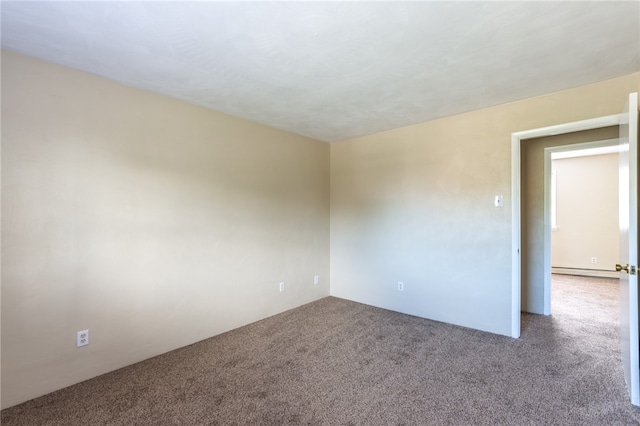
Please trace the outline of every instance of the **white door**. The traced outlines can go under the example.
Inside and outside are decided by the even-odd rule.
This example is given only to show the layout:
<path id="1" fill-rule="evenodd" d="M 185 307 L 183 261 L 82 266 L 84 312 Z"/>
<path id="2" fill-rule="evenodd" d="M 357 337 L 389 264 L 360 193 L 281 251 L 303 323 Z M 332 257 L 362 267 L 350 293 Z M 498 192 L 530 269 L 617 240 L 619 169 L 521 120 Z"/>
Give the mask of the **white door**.
<path id="1" fill-rule="evenodd" d="M 621 265 L 616 265 L 616 269 L 620 271 L 621 311 L 621 320 L 622 357 L 626 381 L 629 391 L 632 404 L 640 406 L 640 375 L 638 297 L 638 202 L 637 198 L 638 190 L 638 93 L 631 93 L 624 114 L 629 116 L 620 126 L 620 141 L 621 147 L 619 172 L 620 172 L 620 246 Z"/>

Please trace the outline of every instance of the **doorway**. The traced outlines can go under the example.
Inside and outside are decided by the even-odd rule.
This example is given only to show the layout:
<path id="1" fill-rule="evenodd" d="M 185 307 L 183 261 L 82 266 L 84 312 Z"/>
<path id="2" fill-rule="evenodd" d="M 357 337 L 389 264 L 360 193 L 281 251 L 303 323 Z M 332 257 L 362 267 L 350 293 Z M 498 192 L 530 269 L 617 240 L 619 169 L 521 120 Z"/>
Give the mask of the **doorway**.
<path id="1" fill-rule="evenodd" d="M 521 311 L 544 315 L 550 315 L 551 239 L 550 189 L 551 163 L 551 154 L 578 149 L 593 148 L 612 143 L 618 138 L 618 125 L 549 136 L 531 138 L 522 146 L 521 157 L 521 204 L 522 208 L 520 228 L 521 240 Z"/>
<path id="2" fill-rule="evenodd" d="M 619 174 L 620 178 L 620 213 L 619 222 L 621 263 L 616 265 L 616 271 L 620 272 L 619 276 L 621 301 L 620 306 L 621 314 L 620 318 L 623 367 L 631 401 L 635 405 L 640 405 L 640 343 L 638 309 L 639 300 L 637 268 L 638 256 L 638 152 L 638 93 L 631 93 L 626 100 L 623 113 L 593 119 L 519 132 L 512 133 L 512 336 L 516 338 L 520 336 L 522 261 L 523 254 L 536 253 L 526 250 L 522 244 L 522 236 L 521 221 L 523 212 L 536 210 L 522 209 L 521 190 L 521 149 L 529 144 L 522 144 L 533 138 L 557 135 L 565 135 L 577 132 L 619 125 L 620 151 Z"/>
<path id="3" fill-rule="evenodd" d="M 521 221 L 521 214 L 523 210 L 521 204 L 521 147 L 531 139 L 549 136 L 569 134 L 582 131 L 617 126 L 625 122 L 627 114 L 616 114 L 598 118 L 518 132 L 512 134 L 512 224 L 513 228 L 512 239 L 512 337 L 516 338 L 520 337 L 521 326 L 520 317 L 522 304 L 521 297 Z"/>
<path id="4" fill-rule="evenodd" d="M 544 296 L 544 314 L 551 314 L 552 273 L 560 274 L 604 278 L 619 278 L 614 266 L 620 257 L 619 221 L 619 138 L 544 148 Z"/>

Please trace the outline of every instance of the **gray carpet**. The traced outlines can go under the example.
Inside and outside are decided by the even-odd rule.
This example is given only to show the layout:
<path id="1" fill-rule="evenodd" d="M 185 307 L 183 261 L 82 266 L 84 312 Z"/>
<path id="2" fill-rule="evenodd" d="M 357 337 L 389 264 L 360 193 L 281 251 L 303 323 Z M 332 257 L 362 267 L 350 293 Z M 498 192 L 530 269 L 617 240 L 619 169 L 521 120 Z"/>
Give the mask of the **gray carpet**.
<path id="1" fill-rule="evenodd" d="M 618 285 L 616 280 L 553 276 L 553 317 L 523 315 L 522 338 L 513 339 L 417 318 L 330 297 L 198 343 L 73 386 L 3 411 L 1 416 L 3 425 L 443 425 L 499 424 L 520 425 L 588 425 L 640 424 L 640 410 L 629 404 L 620 361 L 618 326 Z"/>

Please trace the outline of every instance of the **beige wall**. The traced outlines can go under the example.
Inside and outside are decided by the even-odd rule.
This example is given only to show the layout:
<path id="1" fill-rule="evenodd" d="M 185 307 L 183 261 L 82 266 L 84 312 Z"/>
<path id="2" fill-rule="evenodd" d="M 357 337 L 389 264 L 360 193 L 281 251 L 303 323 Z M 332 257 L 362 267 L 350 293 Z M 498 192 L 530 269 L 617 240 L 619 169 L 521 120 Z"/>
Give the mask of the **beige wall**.
<path id="1" fill-rule="evenodd" d="M 583 87 L 458 115 L 331 145 L 331 293 L 336 296 L 433 319 L 507 335 L 511 332 L 511 133 L 621 112 L 628 94 L 639 89 L 639 75 L 632 75 Z M 504 195 L 504 208 L 495 208 L 493 204 L 494 195 Z M 397 292 L 397 281 L 404 282 L 405 292 Z"/>
<path id="2" fill-rule="evenodd" d="M 521 262 L 521 307 L 523 311 L 540 314 L 544 313 L 544 152 L 545 148 L 559 146 L 612 139 L 618 138 L 619 134 L 618 126 L 604 128 L 540 138 L 527 139 L 521 145 L 521 245 L 522 249 Z"/>
<path id="3" fill-rule="evenodd" d="M 135 89 L 87 74 L 2 51 L 2 404 L 3 408 L 329 295 L 329 145 Z M 75 331 L 90 329 L 90 346 L 76 349 Z M 278 282 L 286 282 L 285 293 L 278 293 Z M 320 285 L 312 285 L 315 274 L 320 275 Z"/>
<path id="4" fill-rule="evenodd" d="M 553 160 L 551 165 L 556 172 L 557 186 L 557 219 L 558 229 L 551 233 L 552 266 L 557 267 L 587 270 L 591 269 L 600 270 L 615 271 L 615 264 L 620 262 L 619 256 L 618 195 L 618 180 L 619 158 L 618 153 Z M 590 263 L 592 256 L 597 258 L 597 264 Z"/>
<path id="5" fill-rule="evenodd" d="M 511 263 L 510 132 L 615 113 L 620 111 L 627 93 L 640 87 L 638 74 L 585 87 L 441 119 L 328 146 L 321 143 L 8 52 L 2 52 L 2 407 L 15 403 L 225 331 L 329 294 L 329 236 L 331 240 L 331 293 L 340 297 L 501 334 L 510 334 Z M 75 331 L 90 329 L 91 345 L 75 349 Z M 505 208 L 492 207 L 495 194 L 504 194 Z M 286 281 L 286 293 L 276 291 L 279 281 Z M 396 291 L 397 281 L 404 281 L 405 292 Z M 320 286 L 311 284 L 315 274 L 320 275 Z M 329 229 L 329 181 L 331 188 Z"/>

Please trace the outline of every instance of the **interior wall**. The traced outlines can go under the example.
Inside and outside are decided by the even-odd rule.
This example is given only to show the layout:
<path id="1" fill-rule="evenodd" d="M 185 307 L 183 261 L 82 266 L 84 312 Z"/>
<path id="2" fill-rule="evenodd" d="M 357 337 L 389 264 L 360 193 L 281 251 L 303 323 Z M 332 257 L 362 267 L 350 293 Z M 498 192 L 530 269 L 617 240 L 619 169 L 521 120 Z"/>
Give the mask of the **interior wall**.
<path id="1" fill-rule="evenodd" d="M 332 295 L 501 334 L 510 335 L 510 136 L 512 132 L 619 112 L 627 94 L 640 88 L 638 74 L 592 85 L 360 138 L 331 146 L 331 228 L 329 234 L 329 147 L 325 144 L 12 53 L 2 51 L 2 407 L 7 406 L 323 297 L 329 293 L 329 235 L 331 239 Z M 75 331 L 90 329 L 91 345 L 75 349 Z M 493 195 L 504 194 L 504 208 L 493 208 Z M 405 282 L 405 292 L 396 292 L 398 276 Z M 277 293 L 279 281 L 286 281 L 286 292 Z M 314 274 L 320 275 L 320 285 L 311 285 Z"/>
<path id="2" fill-rule="evenodd" d="M 556 171 L 557 215 L 557 229 L 551 233 L 552 268 L 567 268 L 587 273 L 591 270 L 600 271 L 615 271 L 615 264 L 620 262 L 619 255 L 620 244 L 618 220 L 619 213 L 618 198 L 618 184 L 619 154 L 609 154 L 552 160 L 552 167 Z M 595 264 L 590 260 L 594 257 L 598 260 Z"/>
<path id="3" fill-rule="evenodd" d="M 189 344 L 329 295 L 329 145 L 116 83 L 94 76 L 5 51 L 2 52 L 2 402 L 3 408 L 92 377 Z M 90 331 L 90 345 L 76 349 L 76 331 Z M 285 293 L 279 293 L 280 281 L 285 281 Z M 314 286 L 314 275 L 319 275 L 319 284 Z"/>
<path id="4" fill-rule="evenodd" d="M 331 150 L 331 295 L 428 318 L 506 335 L 511 335 L 511 133 L 520 131 L 613 114 L 621 112 L 629 93 L 637 90 L 639 83 L 638 73 L 621 78 L 380 133 L 333 144 Z M 494 195 L 504 195 L 504 207 L 494 207 Z M 404 292 L 397 291 L 398 281 L 404 282 Z"/>
<path id="5" fill-rule="evenodd" d="M 521 143 L 521 307 L 522 311 L 540 314 L 544 314 L 544 164 L 544 148 L 611 139 L 619 137 L 619 130 L 618 126 L 604 128 L 545 137 L 528 139 Z"/>

